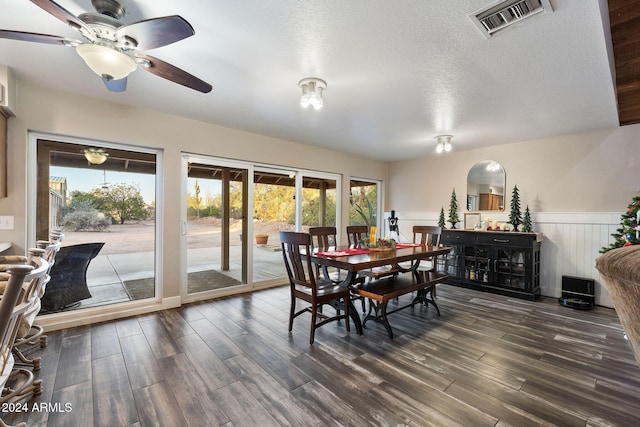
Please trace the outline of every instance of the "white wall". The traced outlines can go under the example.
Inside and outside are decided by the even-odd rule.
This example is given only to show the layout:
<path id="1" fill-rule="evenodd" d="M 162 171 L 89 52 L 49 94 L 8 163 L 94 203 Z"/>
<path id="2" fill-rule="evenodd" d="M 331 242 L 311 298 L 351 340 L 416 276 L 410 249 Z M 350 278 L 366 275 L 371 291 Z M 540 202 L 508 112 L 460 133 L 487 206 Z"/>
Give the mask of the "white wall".
<path id="1" fill-rule="evenodd" d="M 157 213 L 163 216 L 163 247 L 167 248 L 163 256 L 162 267 L 164 274 L 164 296 L 178 296 L 180 283 L 179 258 L 175 255 L 180 241 L 180 215 L 182 207 L 177 195 L 181 194 L 181 152 L 185 152 L 342 174 L 343 178 L 343 195 L 342 206 L 348 207 L 350 175 L 380 180 L 386 179 L 386 164 L 320 148 L 236 130 L 144 109 L 106 102 L 67 93 L 57 92 L 19 81 L 15 115 L 8 122 L 8 198 L 0 198 L 0 215 L 15 215 L 15 230 L 0 231 L 0 241 L 13 241 L 12 253 L 22 253 L 35 242 L 27 242 L 26 219 L 27 163 L 26 148 L 29 131 L 78 137 L 162 149 L 164 153 L 163 192 L 167 197 L 164 212 Z M 348 209 L 343 209 L 342 224 L 348 223 Z"/>
<path id="2" fill-rule="evenodd" d="M 468 170 L 477 162 L 484 160 L 495 160 L 502 164 L 506 173 L 505 212 L 481 214 L 500 220 L 507 220 L 513 187 L 518 185 L 522 211 L 529 204 L 536 230 L 544 234 L 542 249 L 542 295 L 558 297 L 561 292 L 561 275 L 570 275 L 596 279 L 596 302 L 601 305 L 612 306 L 611 300 L 594 267 L 600 248 L 607 245 L 620 222 L 620 216 L 640 189 L 640 151 L 636 142 L 640 137 L 640 124 L 603 131 L 569 135 L 473 150 L 455 152 L 390 164 L 387 205 L 386 210 L 394 209 L 400 218 L 399 225 L 404 226 L 402 214 L 408 222 L 436 223 L 442 206 L 447 216 L 451 192 L 455 187 L 461 220 L 466 196 L 466 179 Z"/>
<path id="3" fill-rule="evenodd" d="M 8 198 L 0 198 L 0 215 L 15 215 L 15 229 L 1 232 L 0 241 L 14 241 L 14 253 L 20 253 L 31 244 L 26 241 L 26 146 L 28 130 L 158 148 L 165 152 L 164 194 L 180 194 L 180 151 L 344 174 L 342 206 L 348 206 L 348 179 L 350 175 L 382 180 L 387 178 L 385 209 L 396 210 L 402 230 L 412 219 L 423 223 L 436 222 L 441 206 L 447 211 L 452 189 L 456 189 L 460 207 L 464 206 L 467 171 L 478 161 L 491 159 L 500 162 L 505 169 L 507 178 L 505 205 L 509 206 L 512 186 L 518 184 L 523 208 L 528 204 L 532 210 L 537 229 L 544 233 L 542 286 L 544 295 L 559 296 L 561 274 L 599 278 L 593 268 L 600 247 L 606 245 L 619 222 L 619 216 L 640 188 L 640 152 L 636 142 L 640 137 L 640 125 L 465 151 L 463 146 L 454 144 L 454 152 L 388 164 L 362 159 L 336 152 L 151 111 L 49 90 L 18 81 L 16 116 L 9 119 L 8 150 Z M 164 214 L 164 247 L 177 247 L 180 236 L 179 223 L 180 205 L 168 203 Z M 165 295 L 178 295 L 179 273 L 174 254 L 165 254 L 163 261 L 165 280 Z M 597 304 L 611 306 L 609 294 L 597 283 Z M 343 225 L 348 222 L 346 208 L 342 215 Z M 507 212 L 492 217 L 506 220 Z"/>

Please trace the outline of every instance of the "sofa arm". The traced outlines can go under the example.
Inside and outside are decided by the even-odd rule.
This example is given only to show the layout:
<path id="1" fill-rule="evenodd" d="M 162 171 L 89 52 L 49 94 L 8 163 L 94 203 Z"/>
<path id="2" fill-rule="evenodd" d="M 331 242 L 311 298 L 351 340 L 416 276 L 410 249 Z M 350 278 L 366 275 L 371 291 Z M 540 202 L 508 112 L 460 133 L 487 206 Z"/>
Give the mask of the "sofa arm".
<path id="1" fill-rule="evenodd" d="M 596 260 L 596 268 L 602 277 L 611 297 L 618 316 L 633 350 L 636 360 L 640 366 L 640 245 L 634 245 L 608 251 Z"/>

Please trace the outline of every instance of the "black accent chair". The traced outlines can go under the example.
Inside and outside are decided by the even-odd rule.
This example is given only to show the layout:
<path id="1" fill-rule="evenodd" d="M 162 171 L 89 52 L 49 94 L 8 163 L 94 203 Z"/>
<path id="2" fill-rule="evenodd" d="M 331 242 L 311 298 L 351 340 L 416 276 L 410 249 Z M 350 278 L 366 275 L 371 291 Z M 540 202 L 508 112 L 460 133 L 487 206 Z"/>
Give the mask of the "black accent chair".
<path id="1" fill-rule="evenodd" d="M 62 310 L 92 296 L 88 288 L 86 280 L 86 273 L 91 260 L 97 256 L 105 243 L 89 243 L 66 246 L 61 248 L 56 256 L 56 261 L 50 272 L 51 278 L 46 288 L 44 295 L 41 300 L 42 305 L 41 314 L 58 311 Z"/>

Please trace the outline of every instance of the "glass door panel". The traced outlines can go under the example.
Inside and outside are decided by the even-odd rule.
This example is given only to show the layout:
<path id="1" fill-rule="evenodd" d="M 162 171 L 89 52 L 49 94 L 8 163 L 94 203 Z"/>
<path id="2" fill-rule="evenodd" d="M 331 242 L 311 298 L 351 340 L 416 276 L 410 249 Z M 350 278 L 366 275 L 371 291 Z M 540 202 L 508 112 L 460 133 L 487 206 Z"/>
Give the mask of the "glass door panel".
<path id="1" fill-rule="evenodd" d="M 48 240 L 52 230 L 63 228 L 64 237 L 43 300 L 41 314 L 73 310 L 156 297 L 155 271 L 156 259 L 156 171 L 159 153 L 135 150 L 125 146 L 105 143 L 97 146 L 95 141 L 87 142 L 80 140 L 68 141 L 36 139 L 37 162 L 36 240 Z M 69 259 L 84 259 L 87 264 L 84 274 L 75 273 L 74 286 L 68 287 L 68 274 L 63 271 Z"/>
<path id="2" fill-rule="evenodd" d="M 371 233 L 378 237 L 385 236 L 384 230 L 378 230 L 378 215 L 379 185 L 377 182 L 370 182 L 362 180 L 357 180 L 352 178 L 350 182 L 350 198 L 349 225 L 365 225 L 369 227 Z"/>
<path id="3" fill-rule="evenodd" d="M 323 174 L 319 172 L 286 171 L 268 168 L 257 168 L 254 172 L 253 211 L 253 238 L 251 244 L 255 245 L 253 253 L 253 273 L 254 283 L 287 278 L 282 257 L 279 236 L 279 231 L 295 231 L 308 232 L 309 227 L 320 226 L 336 226 L 337 198 L 337 186 L 339 182 L 335 175 Z"/>
<path id="4" fill-rule="evenodd" d="M 525 251 L 514 249 L 507 249 L 499 248 L 497 251 L 496 269 L 497 279 L 496 281 L 498 285 L 519 289 L 525 289 L 526 282 L 525 259 Z"/>
<path id="5" fill-rule="evenodd" d="M 309 227 L 324 226 L 336 226 L 336 180 L 332 179 L 304 176 L 302 179 L 303 184 L 302 193 L 301 218 L 302 218 L 301 231 L 308 232 Z"/>
<path id="6" fill-rule="evenodd" d="M 451 247 L 451 252 L 443 257 L 437 257 L 437 271 L 448 275 L 454 277 L 459 277 L 460 274 L 459 269 L 460 261 L 461 253 L 462 250 L 460 245 L 455 245 Z M 465 277 L 468 279 L 468 275 Z"/>
<path id="7" fill-rule="evenodd" d="M 464 246 L 465 266 L 465 278 L 471 280 L 483 282 L 489 282 L 490 267 L 489 256 L 489 249 L 487 247 L 475 246 Z"/>
<path id="8" fill-rule="evenodd" d="M 253 191 L 253 236 L 249 243 L 253 245 L 253 282 L 257 283 L 277 279 L 283 279 L 287 277 L 282 257 L 279 236 L 279 231 L 295 231 L 296 205 L 296 173 L 273 169 L 262 168 L 254 170 Z"/>
<path id="9" fill-rule="evenodd" d="M 188 162 L 186 207 L 187 237 L 187 294 L 222 290 L 247 283 L 246 250 L 247 220 L 247 200 L 248 170 L 230 165 L 209 163 L 205 158 Z"/>

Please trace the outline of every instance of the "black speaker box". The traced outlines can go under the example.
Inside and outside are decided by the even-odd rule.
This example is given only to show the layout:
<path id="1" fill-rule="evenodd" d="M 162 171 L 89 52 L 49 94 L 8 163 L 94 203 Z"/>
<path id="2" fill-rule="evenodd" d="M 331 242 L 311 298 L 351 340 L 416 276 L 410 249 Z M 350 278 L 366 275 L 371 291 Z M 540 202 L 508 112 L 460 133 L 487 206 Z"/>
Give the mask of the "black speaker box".
<path id="1" fill-rule="evenodd" d="M 565 306 L 578 309 L 590 309 L 594 307 L 595 301 L 595 284 L 594 280 L 590 279 L 568 276 L 562 276 L 562 295 L 558 302 Z"/>

